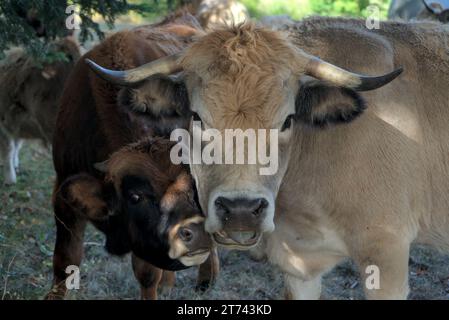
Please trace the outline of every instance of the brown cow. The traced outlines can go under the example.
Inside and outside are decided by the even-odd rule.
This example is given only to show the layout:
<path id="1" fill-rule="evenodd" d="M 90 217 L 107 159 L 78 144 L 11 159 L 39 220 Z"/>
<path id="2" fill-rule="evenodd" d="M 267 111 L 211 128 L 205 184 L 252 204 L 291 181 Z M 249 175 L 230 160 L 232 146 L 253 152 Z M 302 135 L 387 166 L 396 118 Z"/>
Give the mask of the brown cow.
<path id="1" fill-rule="evenodd" d="M 0 153 L 3 159 L 4 183 L 9 184 L 16 184 L 16 171 L 19 166 L 19 153 L 23 139 L 38 139 L 47 146 L 51 144 L 58 108 L 59 97 L 62 93 L 64 84 L 80 55 L 78 44 L 70 36 L 51 43 L 54 50 L 65 53 L 66 60 L 46 64 L 41 67 L 35 61 L 23 48 L 17 48 L 11 49 L 0 63 Z"/>
<path id="2" fill-rule="evenodd" d="M 207 209 L 206 230 L 213 234 L 216 242 L 228 247 L 251 248 L 265 235 L 265 252 L 271 262 L 278 265 L 285 274 L 288 297 L 310 299 L 320 297 L 322 275 L 347 257 L 358 263 L 367 298 L 402 299 L 408 295 L 408 265 L 410 245 L 415 241 L 449 249 L 449 90 L 449 35 L 447 26 L 435 23 L 414 23 L 382 22 L 379 29 L 368 30 L 364 20 L 325 18 L 313 18 L 296 23 L 285 33 L 244 25 L 214 31 L 200 38 L 177 58 L 163 59 L 135 70 L 116 73 L 106 72 L 111 80 L 132 83 L 154 76 L 154 68 L 170 70 L 184 69 L 191 110 L 197 113 L 196 119 L 202 119 L 202 129 L 214 128 L 221 132 L 227 129 L 264 129 L 257 135 L 264 137 L 267 129 L 279 136 L 262 149 L 278 150 L 275 174 L 261 174 L 267 165 L 260 161 L 255 164 L 234 165 L 191 163 L 191 172 L 195 179 L 202 208 Z M 219 146 L 222 140 L 215 139 L 203 147 L 211 150 L 210 144 Z M 192 126 L 191 132 L 202 131 L 200 126 Z"/>
<path id="3" fill-rule="evenodd" d="M 94 76 L 85 63 L 81 62 L 77 64 L 67 83 L 62 97 L 53 144 L 53 157 L 57 178 L 54 190 L 54 208 L 57 232 L 53 263 L 55 290 L 50 294 L 50 298 L 63 296 L 65 292 L 66 267 L 70 265 L 80 265 L 83 253 L 83 236 L 85 227 L 89 217 L 81 216 L 56 195 L 64 181 L 80 174 L 87 174 L 102 181 L 105 175 L 94 168 L 94 164 L 105 161 L 111 154 L 126 145 L 139 140 L 145 136 L 163 136 L 174 128 L 186 126 L 188 117 L 187 98 L 185 94 L 169 95 L 171 86 L 166 85 L 172 81 L 165 77 L 156 82 L 140 83 L 147 88 L 145 95 L 138 96 L 132 87 L 120 89 Z M 87 53 L 84 57 L 98 61 L 111 68 L 133 68 L 167 55 L 175 53 L 184 48 L 201 30 L 196 20 L 188 15 L 179 15 L 168 19 L 158 24 L 140 27 L 129 31 L 120 32 L 113 35 Z M 169 258 L 165 247 L 153 248 L 144 254 L 138 247 L 137 241 L 128 248 L 142 258 L 159 268 L 174 270 L 186 267 L 181 261 Z M 144 118 L 137 117 L 129 111 L 129 107 L 143 108 L 152 114 Z M 126 234 L 128 226 L 124 223 L 116 223 L 115 233 L 121 232 Z M 161 99 L 167 96 L 171 99 Z"/>

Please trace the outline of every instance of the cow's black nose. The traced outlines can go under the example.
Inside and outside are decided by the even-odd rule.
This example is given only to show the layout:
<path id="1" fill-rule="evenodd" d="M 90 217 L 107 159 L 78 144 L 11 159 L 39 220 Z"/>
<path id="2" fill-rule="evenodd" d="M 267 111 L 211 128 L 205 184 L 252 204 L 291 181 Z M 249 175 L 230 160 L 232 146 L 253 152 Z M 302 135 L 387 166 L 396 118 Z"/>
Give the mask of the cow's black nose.
<path id="1" fill-rule="evenodd" d="M 261 220 L 265 218 L 266 210 L 269 204 L 267 200 L 263 198 L 250 199 L 244 198 L 239 198 L 231 199 L 223 197 L 218 197 L 215 201 L 216 210 L 218 217 L 222 219 L 222 221 L 226 222 L 232 219 L 244 219 L 257 220 Z"/>
<path id="2" fill-rule="evenodd" d="M 184 245 L 191 251 L 197 251 L 197 250 L 210 248 L 211 244 L 211 240 L 210 236 L 204 229 L 204 222 L 199 223 L 193 222 L 187 225 L 183 226 L 178 230 L 178 234 L 179 238 L 183 241 Z"/>

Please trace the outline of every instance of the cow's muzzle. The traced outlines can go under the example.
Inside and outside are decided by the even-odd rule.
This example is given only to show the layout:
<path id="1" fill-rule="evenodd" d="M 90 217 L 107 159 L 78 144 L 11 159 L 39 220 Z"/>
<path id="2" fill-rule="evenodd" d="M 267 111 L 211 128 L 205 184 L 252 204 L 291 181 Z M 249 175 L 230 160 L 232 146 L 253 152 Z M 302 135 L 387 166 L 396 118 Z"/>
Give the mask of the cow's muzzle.
<path id="1" fill-rule="evenodd" d="M 213 238 L 216 243 L 222 246 L 230 247 L 240 249 L 247 249 L 256 245 L 260 238 L 262 233 L 260 227 L 266 218 L 267 209 L 269 205 L 268 201 L 264 198 L 249 199 L 247 198 L 233 198 L 219 197 L 214 202 L 215 208 L 215 212 L 222 225 L 222 230 L 213 233 Z"/>
<path id="2" fill-rule="evenodd" d="M 190 218 L 183 222 L 179 226 L 175 226 L 169 234 L 169 257 L 172 259 L 177 259 L 186 266 L 198 265 L 204 263 L 210 253 L 213 243 L 209 234 L 204 229 L 204 217 L 193 217 L 195 218 Z"/>

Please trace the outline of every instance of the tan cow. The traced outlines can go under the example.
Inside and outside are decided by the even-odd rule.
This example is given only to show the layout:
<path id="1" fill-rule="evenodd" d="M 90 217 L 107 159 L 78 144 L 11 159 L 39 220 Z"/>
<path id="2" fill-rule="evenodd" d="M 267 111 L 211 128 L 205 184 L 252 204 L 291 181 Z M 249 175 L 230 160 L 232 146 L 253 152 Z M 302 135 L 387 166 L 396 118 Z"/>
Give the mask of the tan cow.
<path id="1" fill-rule="evenodd" d="M 177 56 L 162 59 L 137 69 L 116 73 L 96 68 L 97 72 L 111 81 L 129 85 L 162 71 L 173 72 L 184 68 L 184 81 L 190 97 L 190 108 L 202 121 L 203 129 L 256 128 L 279 129 L 279 168 L 275 175 L 260 175 L 261 163 L 250 165 L 190 164 L 196 182 L 201 206 L 207 211 L 206 228 L 220 245 L 245 249 L 253 248 L 264 235 L 265 252 L 271 262 L 279 266 L 285 275 L 287 297 L 309 299 L 320 298 L 321 276 L 345 258 L 351 258 L 358 264 L 363 281 L 371 280 L 365 291 L 367 298 L 404 299 L 408 293 L 408 262 L 410 245 L 413 241 L 431 244 L 444 249 L 449 249 L 449 72 L 449 31 L 442 24 L 424 24 L 382 23 L 379 30 L 367 30 L 364 21 L 327 18 L 312 18 L 294 25 L 287 34 L 246 25 L 233 27 L 207 34 Z M 401 65 L 406 71 L 394 81 L 401 72 Z M 370 77 L 361 74 L 385 76 Z"/>

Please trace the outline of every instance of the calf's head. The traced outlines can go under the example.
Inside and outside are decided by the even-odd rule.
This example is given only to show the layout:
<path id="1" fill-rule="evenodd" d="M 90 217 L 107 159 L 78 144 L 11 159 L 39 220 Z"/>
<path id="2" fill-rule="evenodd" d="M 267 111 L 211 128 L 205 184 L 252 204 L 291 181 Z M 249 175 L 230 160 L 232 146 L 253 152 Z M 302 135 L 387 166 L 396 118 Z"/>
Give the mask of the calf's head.
<path id="1" fill-rule="evenodd" d="M 169 150 L 173 143 L 167 140 L 157 138 L 143 141 L 123 148 L 114 154 L 105 163 L 97 164 L 97 168 L 105 172 L 105 180 L 101 181 L 89 175 L 83 174 L 70 178 L 61 187 L 59 194 L 69 204 L 99 227 L 106 235 L 106 249 L 111 253 L 120 255 L 131 251 L 139 257 L 162 269 L 175 270 L 203 263 L 207 259 L 212 244 L 210 237 L 204 230 L 204 218 L 198 205 L 193 181 L 186 166 L 172 164 L 169 159 Z"/>
<path id="2" fill-rule="evenodd" d="M 161 80 L 160 73 L 169 74 L 183 70 L 184 100 L 189 102 L 189 108 L 193 115 L 192 119 L 202 121 L 199 126 L 192 122 L 190 126 L 191 136 L 208 134 L 208 143 L 199 143 L 203 153 L 212 149 L 225 151 L 212 163 L 190 161 L 190 167 L 197 186 L 200 204 L 206 212 L 206 230 L 213 234 L 214 240 L 222 245 L 244 249 L 255 245 L 263 232 L 270 232 L 274 227 L 275 200 L 288 164 L 292 147 L 301 133 L 300 127 L 323 128 L 333 124 L 350 122 L 365 110 L 365 104 L 358 92 L 380 88 L 394 79 L 401 73 L 401 68 L 383 76 L 364 76 L 347 71 L 308 54 L 296 46 L 282 33 L 245 24 L 211 32 L 201 37 L 184 52 L 174 56 L 166 57 L 135 69 L 126 71 L 106 70 L 88 60 L 94 71 L 106 79 L 120 85 L 139 87 L 141 80 L 157 82 Z M 256 160 L 249 161 L 250 149 L 255 147 L 263 155 L 274 154 L 272 170 L 265 171 L 267 164 L 257 151 Z M 238 138 L 231 137 L 231 143 L 226 145 L 227 130 L 244 133 L 239 145 Z M 243 155 L 247 161 L 237 165 L 237 155 Z"/>

